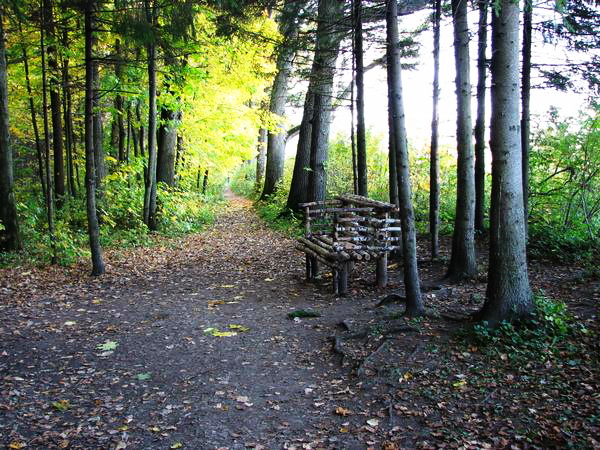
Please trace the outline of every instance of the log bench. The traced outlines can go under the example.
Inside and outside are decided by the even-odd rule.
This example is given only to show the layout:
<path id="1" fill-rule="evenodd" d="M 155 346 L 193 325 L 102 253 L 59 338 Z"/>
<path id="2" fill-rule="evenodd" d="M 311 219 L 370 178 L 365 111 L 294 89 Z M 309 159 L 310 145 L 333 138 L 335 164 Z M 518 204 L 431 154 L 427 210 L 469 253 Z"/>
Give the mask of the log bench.
<path id="1" fill-rule="evenodd" d="M 333 271 L 333 289 L 337 295 L 346 295 L 348 291 L 348 277 L 356 261 L 376 261 L 376 282 L 379 287 L 385 287 L 387 283 L 387 262 L 389 252 L 399 248 L 400 220 L 392 217 L 392 213 L 397 211 L 395 205 L 356 195 L 342 195 L 330 200 L 300 204 L 304 211 L 305 236 L 298 239 L 296 248 L 306 254 L 306 279 L 311 280 L 317 277 L 321 263 Z"/>

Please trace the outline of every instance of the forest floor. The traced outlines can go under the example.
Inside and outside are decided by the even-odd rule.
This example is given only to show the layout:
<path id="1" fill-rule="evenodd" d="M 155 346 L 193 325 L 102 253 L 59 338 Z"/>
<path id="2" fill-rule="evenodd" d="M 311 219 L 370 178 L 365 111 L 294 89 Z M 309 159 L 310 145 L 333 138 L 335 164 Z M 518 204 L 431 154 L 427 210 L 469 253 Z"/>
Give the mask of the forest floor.
<path id="1" fill-rule="evenodd" d="M 401 303 L 376 307 L 377 302 L 391 292 L 401 292 L 402 268 L 391 262 L 389 288 L 379 290 L 374 287 L 374 264 L 357 266 L 351 277 L 351 295 L 339 299 L 332 294 L 329 276 L 315 283 L 304 282 L 304 256 L 294 250 L 294 241 L 268 228 L 256 215 L 248 201 L 233 196 L 227 209 L 207 231 L 150 248 L 112 251 L 106 255 L 108 274 L 94 280 L 85 264 L 69 268 L 22 268 L 0 271 L 0 444 L 10 448 L 214 449 L 419 448 L 460 447 L 473 448 L 600 447 L 600 370 L 598 366 L 597 321 L 600 283 L 582 275 L 582 269 L 539 263 L 531 264 L 531 281 L 536 290 L 543 289 L 547 297 L 563 300 L 588 331 L 556 343 L 559 353 L 542 348 L 527 352 L 482 348 L 460 336 L 461 323 L 447 316 L 463 317 L 480 307 L 485 290 L 485 275 L 466 284 L 447 286 L 425 293 L 427 305 L 446 317 L 404 321 Z M 422 262 L 421 275 L 425 283 L 434 284 L 443 274 L 444 263 Z M 321 317 L 289 319 L 287 314 L 298 309 L 317 310 Z M 331 337 L 351 334 L 366 329 L 360 338 L 343 340 L 334 352 Z"/>

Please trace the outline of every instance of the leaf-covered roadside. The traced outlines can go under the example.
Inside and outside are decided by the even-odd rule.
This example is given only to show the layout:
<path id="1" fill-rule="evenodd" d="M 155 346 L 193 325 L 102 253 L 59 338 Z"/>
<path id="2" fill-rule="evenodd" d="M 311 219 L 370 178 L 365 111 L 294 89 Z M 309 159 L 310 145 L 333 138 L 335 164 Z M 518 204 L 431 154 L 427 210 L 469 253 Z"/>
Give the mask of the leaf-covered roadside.
<path id="1" fill-rule="evenodd" d="M 576 268 L 532 265 L 533 283 L 549 299 L 564 300 L 573 319 L 559 339 L 519 342 L 526 334 L 508 329 L 500 336 L 485 336 L 484 331 L 464 332 L 458 319 L 479 308 L 486 281 L 482 279 L 456 286 L 444 286 L 426 293 L 428 306 L 438 314 L 423 319 L 406 321 L 401 316 L 404 306 L 394 303 L 377 308 L 381 297 L 401 289 L 401 269 L 390 264 L 391 288 L 379 292 L 372 287 L 373 267 L 359 264 L 352 276 L 349 298 L 333 298 L 327 276 L 318 284 L 305 284 L 302 256 L 293 252 L 293 241 L 266 228 L 243 200 L 236 199 L 210 230 L 149 249 L 131 249 L 109 255 L 108 275 L 91 280 L 85 267 L 8 270 L 0 271 L 0 443 L 11 448 L 383 448 L 387 449 L 452 447 L 497 448 L 597 447 L 599 404 L 597 303 L 600 298 L 599 284 Z M 421 270 L 426 285 L 442 275 L 443 264 L 424 262 Z M 361 335 L 343 342 L 343 357 L 333 349 L 332 336 Z M 545 308 L 559 329 L 565 314 L 559 309 Z"/>

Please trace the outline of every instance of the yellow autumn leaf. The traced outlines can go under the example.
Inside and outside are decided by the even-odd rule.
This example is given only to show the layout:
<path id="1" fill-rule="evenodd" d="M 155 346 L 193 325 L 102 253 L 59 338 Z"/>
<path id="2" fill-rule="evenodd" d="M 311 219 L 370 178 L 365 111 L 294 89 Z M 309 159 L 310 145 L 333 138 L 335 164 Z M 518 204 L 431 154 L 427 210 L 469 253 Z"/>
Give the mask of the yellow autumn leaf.
<path id="1" fill-rule="evenodd" d="M 173 443 L 170 447 L 170 449 L 179 449 L 183 447 L 183 444 L 180 442 L 177 442 Z"/>
<path id="2" fill-rule="evenodd" d="M 348 409 L 338 406 L 337 408 L 336 406 L 335 413 L 337 414 L 345 417 L 351 414 L 351 411 Z"/>
<path id="3" fill-rule="evenodd" d="M 25 447 L 26 445 L 26 444 L 19 441 L 12 441 L 8 446 L 9 449 L 21 449 Z"/>
<path id="4" fill-rule="evenodd" d="M 245 332 L 250 330 L 250 328 L 241 325 L 235 324 L 231 324 L 227 326 L 229 327 L 228 328 L 233 330 L 237 330 L 240 332 Z"/>

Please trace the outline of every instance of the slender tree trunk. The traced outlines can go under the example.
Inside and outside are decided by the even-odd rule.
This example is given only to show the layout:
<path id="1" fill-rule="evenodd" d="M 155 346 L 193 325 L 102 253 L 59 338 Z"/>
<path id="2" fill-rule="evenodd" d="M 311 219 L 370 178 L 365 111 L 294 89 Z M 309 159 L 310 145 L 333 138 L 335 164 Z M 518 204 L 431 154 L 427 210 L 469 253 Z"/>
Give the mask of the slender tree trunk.
<path id="1" fill-rule="evenodd" d="M 207 168 L 204 173 L 203 181 L 202 186 L 202 193 L 203 195 L 206 194 L 208 183 L 209 171 Z"/>
<path id="2" fill-rule="evenodd" d="M 439 80 L 440 50 L 440 32 L 441 10 L 441 0 L 434 0 L 434 47 L 433 51 L 434 67 L 433 92 L 433 109 L 431 131 L 430 179 L 429 216 L 429 226 L 431 246 L 431 254 L 433 260 L 439 257 L 439 216 L 440 194 L 440 169 L 438 139 L 439 115 L 439 97 L 440 93 Z"/>
<path id="3" fill-rule="evenodd" d="M 148 161 L 146 177 L 146 183 L 144 199 L 144 221 L 151 231 L 157 230 L 156 205 L 157 186 L 156 171 L 157 160 L 156 149 L 156 123 L 157 119 L 156 102 L 156 45 L 152 42 L 147 45 L 148 75 L 149 80 L 148 84 L 149 96 L 148 133 Z M 149 25 L 154 28 L 156 16 L 156 4 L 150 5 L 151 0 L 145 0 L 146 16 Z"/>
<path id="4" fill-rule="evenodd" d="M 7 63 L 6 57 L 4 23 L 4 6 L 0 5 L 0 224 L 4 225 L 0 232 L 0 251 L 15 250 L 20 250 L 22 246 L 20 236 L 14 189 L 13 168 L 13 159 L 10 138 L 8 99 Z"/>
<path id="5" fill-rule="evenodd" d="M 125 154 L 125 138 L 126 134 L 124 122 L 125 111 L 124 110 L 124 101 L 123 96 L 118 92 L 115 98 L 115 106 L 116 114 L 113 120 L 113 129 L 117 132 L 113 133 L 115 139 L 114 140 L 118 149 L 117 157 L 119 162 L 125 162 L 126 159 Z M 120 86 L 123 78 L 122 61 L 123 56 L 121 46 L 121 41 L 117 38 L 115 41 L 115 75 Z"/>
<path id="6" fill-rule="evenodd" d="M 525 0 L 523 16 L 523 30 L 522 63 L 521 100 L 522 101 L 521 120 L 522 169 L 523 199 L 523 205 L 525 232 L 526 238 L 528 235 L 528 215 L 529 177 L 530 125 L 530 96 L 531 88 L 532 30 L 533 32 L 532 21 L 533 7 L 532 0 Z"/>
<path id="7" fill-rule="evenodd" d="M 519 5 L 511 0 L 500 0 L 498 14 L 492 14 L 491 113 L 492 187 L 490 213 L 490 249 L 487 294 L 480 318 L 492 326 L 497 326 L 504 320 L 528 318 L 534 309 L 528 277 L 526 254 L 526 242 L 523 211 L 523 195 L 521 155 L 521 136 L 519 112 Z"/>
<path id="8" fill-rule="evenodd" d="M 44 157 L 39 132 L 30 79 L 29 70 L 29 64 L 27 51 L 23 35 L 21 22 L 19 19 L 18 24 L 19 34 L 21 39 L 22 47 L 21 46 L 24 67 L 25 75 L 26 87 L 28 95 L 29 105 L 36 148 L 36 154 L 38 166 L 38 170 L 41 186 L 43 198 L 46 199 L 46 185 L 44 175 Z"/>
<path id="9" fill-rule="evenodd" d="M 355 90 L 354 79 L 351 82 L 351 100 L 350 104 L 351 120 L 351 130 L 350 134 L 351 138 L 352 171 L 353 179 L 353 192 L 356 196 L 359 190 L 358 185 L 358 177 L 357 154 L 356 147 L 355 112 Z M 354 42 L 353 38 L 353 45 L 352 49 L 353 53 L 352 58 L 352 73 L 355 73 Z"/>
<path id="10" fill-rule="evenodd" d="M 139 99 L 136 103 L 136 119 L 139 125 L 139 151 L 141 156 L 145 156 L 145 151 L 144 147 L 145 139 L 145 129 L 143 125 L 141 114 L 141 102 Z"/>
<path id="11" fill-rule="evenodd" d="M 354 0 L 354 8 L 355 30 L 354 34 L 356 67 L 355 70 L 357 99 L 357 130 L 356 134 L 357 142 L 357 162 L 358 184 L 358 194 L 364 196 L 368 196 L 367 167 L 366 133 L 365 122 L 364 87 L 364 77 L 362 23 L 362 0 Z"/>
<path id="12" fill-rule="evenodd" d="M 400 214 L 402 229 L 404 277 L 406 301 L 406 315 L 411 316 L 417 316 L 423 314 L 424 308 L 421 296 L 416 251 L 416 233 L 410 180 L 409 163 L 402 89 L 400 50 L 397 45 L 399 38 L 397 17 L 398 13 L 398 6 L 396 0 L 386 0 L 387 44 L 387 61 L 390 66 L 388 82 L 390 95 L 389 99 L 393 121 L 393 135 L 396 151 Z"/>
<path id="13" fill-rule="evenodd" d="M 474 159 L 472 139 L 471 105 L 471 96 L 469 46 L 469 34 L 467 16 L 467 2 L 463 0 L 452 0 L 456 70 L 457 116 L 457 195 L 455 223 L 453 237 L 451 258 L 446 277 L 455 280 L 472 277 L 477 273 L 474 239 L 475 188 L 474 183 Z"/>
<path id="14" fill-rule="evenodd" d="M 175 176 L 176 180 L 181 167 L 184 167 L 184 153 L 183 138 L 180 134 L 177 137 L 176 150 L 177 148 L 174 168 Z"/>
<path id="15" fill-rule="evenodd" d="M 40 45 L 42 80 L 43 114 L 45 153 L 46 201 L 46 208 L 51 251 L 51 264 L 57 264 L 58 260 L 56 246 L 56 240 L 54 222 L 54 194 L 53 183 L 50 160 L 50 136 L 48 116 L 47 81 L 46 61 L 45 56 L 46 52 L 44 23 L 40 29 Z"/>
<path id="16" fill-rule="evenodd" d="M 298 13 L 305 2 L 296 0 L 286 0 L 279 22 L 279 30 L 283 37 L 277 60 L 277 73 L 273 83 L 271 94 L 269 109 L 271 113 L 280 116 L 284 116 L 290 75 L 292 68 L 293 58 L 296 51 L 296 42 L 298 35 L 298 31 L 301 22 L 298 18 Z M 264 186 L 261 199 L 265 199 L 274 193 L 283 177 L 285 157 L 285 148 L 287 133 L 284 127 L 281 123 L 276 131 L 268 133 L 266 156 L 266 165 Z"/>
<path id="17" fill-rule="evenodd" d="M 65 186 L 64 154 L 63 141 L 63 128 L 61 118 L 61 104 L 58 61 L 57 57 L 56 44 L 58 40 L 56 36 L 54 22 L 52 0 L 44 0 L 45 26 L 48 33 L 52 40 L 47 47 L 48 61 L 48 65 L 51 75 L 49 86 L 50 94 L 50 101 L 52 125 L 52 137 L 54 169 L 54 186 L 57 202 L 57 207 L 60 208 L 66 193 Z"/>
<path id="18" fill-rule="evenodd" d="M 257 193 L 261 191 L 263 179 L 265 172 L 266 154 L 267 134 L 267 130 L 264 128 L 260 128 L 259 133 L 257 148 L 257 162 L 256 169 L 255 186 L 255 190 Z"/>
<path id="19" fill-rule="evenodd" d="M 95 85 L 94 79 L 93 58 L 93 48 L 94 42 L 93 33 L 94 19 L 93 17 L 96 6 L 96 0 L 88 0 L 85 5 L 85 151 L 86 171 L 85 175 L 86 185 L 86 200 L 89 240 L 92 259 L 92 275 L 97 276 L 103 274 L 105 270 L 99 238 L 99 226 L 96 208 L 95 177 L 95 168 L 94 139 L 93 135 L 94 129 L 94 114 L 93 110 L 95 95 L 93 90 Z"/>
<path id="20" fill-rule="evenodd" d="M 103 184 L 106 173 L 103 126 L 101 110 L 100 80 L 98 60 L 93 59 L 92 63 L 93 83 L 93 91 L 94 95 L 93 104 L 93 137 L 94 141 L 93 146 L 94 151 L 95 181 L 95 185 L 98 197 L 101 197 L 103 193 Z M 96 47 L 96 38 L 93 34 L 93 47 Z"/>
<path id="21" fill-rule="evenodd" d="M 74 182 L 73 167 L 73 149 L 74 145 L 73 138 L 73 121 L 72 116 L 70 80 L 69 65 L 69 59 L 64 56 L 62 64 L 63 97 L 62 97 L 64 121 L 65 127 L 64 131 L 65 137 L 66 163 L 66 177 L 68 194 L 72 197 L 76 197 L 76 190 Z M 66 27 L 63 31 L 63 46 L 68 47 L 68 33 Z"/>
<path id="22" fill-rule="evenodd" d="M 311 140 L 309 184 L 309 201 L 323 201 L 326 196 L 326 176 L 325 163 L 328 157 L 328 147 L 329 133 L 332 105 L 333 81 L 340 42 L 343 36 L 339 24 L 340 19 L 343 15 L 343 2 L 336 0 L 321 0 L 319 4 L 316 49 L 313 64 L 317 69 L 313 72 L 316 76 L 316 87 L 314 91 L 314 97 Z"/>
<path id="23" fill-rule="evenodd" d="M 485 201 L 485 150 L 486 106 L 485 106 L 486 94 L 487 57 L 486 59 L 487 43 L 488 5 L 488 0 L 479 0 L 478 56 L 477 113 L 475 128 L 474 132 L 475 136 L 475 230 L 481 233 L 484 233 Z"/>

